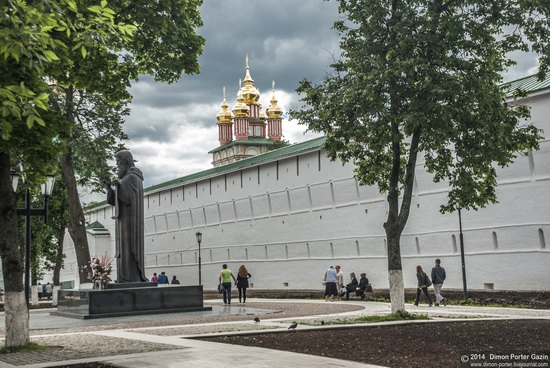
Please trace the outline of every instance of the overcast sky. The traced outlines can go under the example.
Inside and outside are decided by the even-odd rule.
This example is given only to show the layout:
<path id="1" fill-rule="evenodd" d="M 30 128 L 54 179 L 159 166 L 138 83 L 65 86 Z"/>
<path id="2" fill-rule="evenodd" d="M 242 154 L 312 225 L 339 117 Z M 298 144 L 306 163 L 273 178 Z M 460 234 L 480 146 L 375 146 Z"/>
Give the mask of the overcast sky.
<path id="1" fill-rule="evenodd" d="M 205 0 L 201 10 L 204 26 L 196 31 L 206 39 L 203 55 L 199 58 L 201 73 L 193 76 L 183 76 L 179 82 L 171 85 L 156 83 L 149 76 L 143 76 L 131 89 L 134 99 L 130 106 L 132 114 L 126 119 L 125 130 L 131 139 L 126 143 L 145 176 L 144 187 L 150 186 L 210 168 L 212 156 L 207 152 L 219 146 L 216 115 L 219 111 L 223 99 L 222 88 L 226 87 L 227 100 L 230 110 L 235 105 L 239 79 L 244 79 L 246 70 L 245 57 L 248 53 L 250 71 L 255 86 L 261 93 L 260 101 L 264 109 L 268 106 L 272 95 L 271 86 L 274 79 L 276 96 L 285 113 L 299 103 L 295 90 L 303 77 L 319 82 L 331 69 L 330 64 L 339 54 L 339 37 L 332 25 L 338 18 L 337 1 L 309 0 Z M 285 118 L 283 122 L 283 137 L 294 144 L 317 136 L 310 133 L 305 134 L 305 127 Z M 536 72 L 536 59 L 527 55 L 517 55 L 521 62 L 504 80 L 513 80 Z"/>

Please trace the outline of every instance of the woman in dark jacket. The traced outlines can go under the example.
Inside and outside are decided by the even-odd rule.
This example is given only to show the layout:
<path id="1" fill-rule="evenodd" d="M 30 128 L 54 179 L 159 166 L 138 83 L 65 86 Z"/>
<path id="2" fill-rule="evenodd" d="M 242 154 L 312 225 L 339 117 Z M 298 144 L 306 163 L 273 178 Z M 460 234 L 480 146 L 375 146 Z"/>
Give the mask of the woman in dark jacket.
<path id="1" fill-rule="evenodd" d="M 352 292 L 356 291 L 358 284 L 359 284 L 357 280 L 354 272 L 351 272 L 350 275 L 350 281 L 346 286 L 346 293 L 345 291 L 346 296 L 346 300 L 349 300 L 349 296 L 350 292 Z"/>
<path id="2" fill-rule="evenodd" d="M 417 284 L 416 299 L 414 305 L 418 307 L 421 291 L 423 291 L 425 295 L 428 300 L 430 308 L 432 305 L 432 301 L 427 289 L 431 284 L 429 278 L 420 265 L 419 264 L 416 268 L 416 274 L 418 283 Z"/>
<path id="3" fill-rule="evenodd" d="M 238 289 L 239 297 L 239 304 L 241 303 L 241 299 L 243 304 L 245 304 L 246 300 L 246 290 L 249 286 L 249 284 L 248 280 L 251 276 L 250 274 L 244 265 L 241 265 L 238 271 L 237 279 L 236 281 L 236 285 Z"/>

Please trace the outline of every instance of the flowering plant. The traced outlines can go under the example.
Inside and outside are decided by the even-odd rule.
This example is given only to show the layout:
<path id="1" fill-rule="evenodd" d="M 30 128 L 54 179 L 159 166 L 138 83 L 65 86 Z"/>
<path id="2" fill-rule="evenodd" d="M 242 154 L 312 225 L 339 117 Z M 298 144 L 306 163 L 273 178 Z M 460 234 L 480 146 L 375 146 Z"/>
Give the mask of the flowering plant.
<path id="1" fill-rule="evenodd" d="M 84 268 L 88 273 L 88 279 L 93 282 L 94 288 L 104 287 L 112 281 L 110 275 L 112 270 L 111 259 L 106 252 L 101 258 L 93 257 Z"/>

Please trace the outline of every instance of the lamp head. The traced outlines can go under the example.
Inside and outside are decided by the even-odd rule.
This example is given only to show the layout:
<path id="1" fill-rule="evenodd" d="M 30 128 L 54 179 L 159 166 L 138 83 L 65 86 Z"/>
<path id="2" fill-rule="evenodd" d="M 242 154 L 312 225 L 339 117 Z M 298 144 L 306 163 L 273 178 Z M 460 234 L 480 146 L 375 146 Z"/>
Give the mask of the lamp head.
<path id="1" fill-rule="evenodd" d="M 199 242 L 199 244 L 202 240 L 202 234 L 201 232 L 197 232 L 196 235 L 197 242 Z"/>
<path id="2" fill-rule="evenodd" d="M 51 197 L 53 190 L 55 182 L 55 175 L 51 174 L 50 174 L 45 177 L 47 178 L 46 183 L 42 184 L 41 185 L 41 190 L 42 194 L 46 197 Z"/>
<path id="3" fill-rule="evenodd" d="M 14 192 L 18 191 L 17 190 L 19 179 L 20 175 L 19 174 L 15 172 L 11 172 L 10 177 L 11 175 L 12 187 Z"/>

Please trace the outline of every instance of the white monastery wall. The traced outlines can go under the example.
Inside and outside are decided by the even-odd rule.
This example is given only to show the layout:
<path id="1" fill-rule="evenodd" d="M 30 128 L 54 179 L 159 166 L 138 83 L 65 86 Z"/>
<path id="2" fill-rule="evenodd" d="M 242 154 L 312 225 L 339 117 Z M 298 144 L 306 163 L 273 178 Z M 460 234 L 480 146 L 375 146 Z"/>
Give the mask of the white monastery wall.
<path id="1" fill-rule="evenodd" d="M 236 272 L 240 264 L 245 264 L 253 276 L 251 280 L 252 289 L 322 289 L 321 280 L 325 270 L 330 264 L 340 264 L 347 278 L 349 271 L 366 273 L 374 288 L 388 288 L 385 232 L 382 227 L 387 215 L 387 203 L 375 187 L 361 187 L 353 177 L 352 166 L 330 161 L 320 151 L 313 151 L 225 174 L 147 192 L 145 196 L 145 233 L 146 274 L 165 271 L 169 277 L 176 275 L 184 285 L 198 284 L 198 250 L 195 233 L 199 231 L 203 233 L 201 248 L 202 278 L 205 289 L 214 289 L 223 262 Z M 550 139 L 550 109 L 547 95 L 529 99 L 534 123 L 546 131 L 540 150 L 521 155 L 507 168 L 499 169 L 498 202 L 477 211 L 462 211 L 462 220 L 468 289 L 493 288 L 503 290 L 541 290 L 550 288 Z M 462 289 L 458 213 L 440 214 L 439 207 L 446 202 L 447 188 L 446 183 L 435 183 L 418 162 L 410 217 L 400 242 L 406 288 L 416 287 L 415 265 L 430 271 L 435 258 L 440 258 L 449 275 L 444 287 Z M 95 239 L 90 244 L 92 254 L 114 253 L 114 236 L 113 207 L 103 206 L 87 214 L 87 222 L 99 221 L 111 234 L 110 241 Z M 62 273 L 62 280 L 75 280 L 76 271 L 74 247 L 67 236 L 65 269 Z"/>

